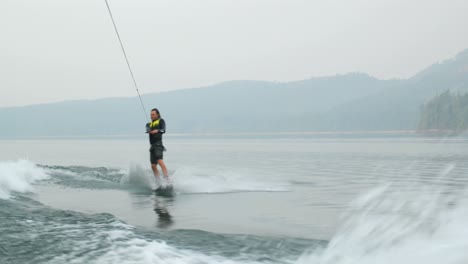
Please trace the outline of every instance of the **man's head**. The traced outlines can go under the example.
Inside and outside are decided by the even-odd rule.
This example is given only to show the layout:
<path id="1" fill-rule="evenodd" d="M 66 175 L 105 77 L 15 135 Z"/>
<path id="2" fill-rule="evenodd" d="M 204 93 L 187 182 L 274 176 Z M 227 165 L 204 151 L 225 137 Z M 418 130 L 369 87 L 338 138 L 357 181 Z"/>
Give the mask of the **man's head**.
<path id="1" fill-rule="evenodd" d="M 159 119 L 160 118 L 160 114 L 158 109 L 156 108 L 155 108 L 151 110 L 151 120 L 154 121 Z"/>

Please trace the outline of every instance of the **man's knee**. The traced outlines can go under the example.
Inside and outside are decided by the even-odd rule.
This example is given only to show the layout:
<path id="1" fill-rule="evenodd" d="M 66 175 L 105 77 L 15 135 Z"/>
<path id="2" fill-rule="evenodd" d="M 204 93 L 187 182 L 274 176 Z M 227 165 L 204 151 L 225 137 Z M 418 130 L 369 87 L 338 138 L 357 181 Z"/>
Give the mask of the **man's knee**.
<path id="1" fill-rule="evenodd" d="M 157 169 L 157 164 L 151 164 L 152 169 L 155 170 Z"/>

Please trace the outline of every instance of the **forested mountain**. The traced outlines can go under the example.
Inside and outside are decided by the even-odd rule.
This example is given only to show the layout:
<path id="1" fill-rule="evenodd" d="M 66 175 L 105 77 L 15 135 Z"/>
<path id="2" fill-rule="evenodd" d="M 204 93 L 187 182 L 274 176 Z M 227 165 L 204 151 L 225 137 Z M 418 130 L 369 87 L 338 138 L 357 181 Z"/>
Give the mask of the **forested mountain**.
<path id="1" fill-rule="evenodd" d="M 468 93 L 460 94 L 462 93 L 451 93 L 448 89 L 447 91 L 435 97 L 421 107 L 421 116 L 419 124 L 419 129 L 424 130 L 432 129 L 447 130 L 451 130 L 457 133 L 464 131 L 468 128 Z"/>

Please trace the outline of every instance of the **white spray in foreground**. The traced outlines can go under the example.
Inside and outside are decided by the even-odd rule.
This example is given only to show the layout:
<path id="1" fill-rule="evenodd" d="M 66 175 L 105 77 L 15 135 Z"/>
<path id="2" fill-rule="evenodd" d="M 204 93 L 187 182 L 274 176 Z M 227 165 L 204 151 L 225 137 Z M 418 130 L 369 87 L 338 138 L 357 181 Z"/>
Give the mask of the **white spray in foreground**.
<path id="1" fill-rule="evenodd" d="M 33 187 L 32 184 L 37 181 L 44 179 L 48 177 L 46 173 L 42 169 L 38 167 L 33 163 L 29 161 L 25 160 L 20 160 L 16 161 L 0 161 L 0 199 L 8 199 L 11 195 L 12 192 L 26 192 L 33 191 Z"/>
<path id="2" fill-rule="evenodd" d="M 468 262 L 468 216 L 468 205 L 464 188 L 456 188 L 452 186 L 444 186 L 439 182 L 432 185 L 417 185 L 409 186 L 403 190 L 390 186 L 378 188 L 357 200 L 345 217 L 347 219 L 342 227 L 324 250 L 305 254 L 298 260 L 297 264 L 384 264 L 405 263 L 412 264 L 416 263 L 435 264 L 455 264 Z M 453 166 L 448 166 L 441 176 L 444 177 L 448 175 Z"/>

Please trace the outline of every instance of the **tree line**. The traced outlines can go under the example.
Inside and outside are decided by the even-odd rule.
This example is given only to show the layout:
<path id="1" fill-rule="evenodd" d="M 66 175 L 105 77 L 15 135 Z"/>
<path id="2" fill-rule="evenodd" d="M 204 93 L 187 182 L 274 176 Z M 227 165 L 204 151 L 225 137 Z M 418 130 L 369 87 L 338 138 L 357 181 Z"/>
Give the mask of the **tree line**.
<path id="1" fill-rule="evenodd" d="M 428 130 L 432 129 L 443 130 L 450 130 L 456 133 L 458 133 L 468 129 L 468 94 L 454 93 L 447 89 L 446 91 L 436 96 L 428 102 L 421 106 L 421 114 L 418 128 L 421 130 Z"/>

